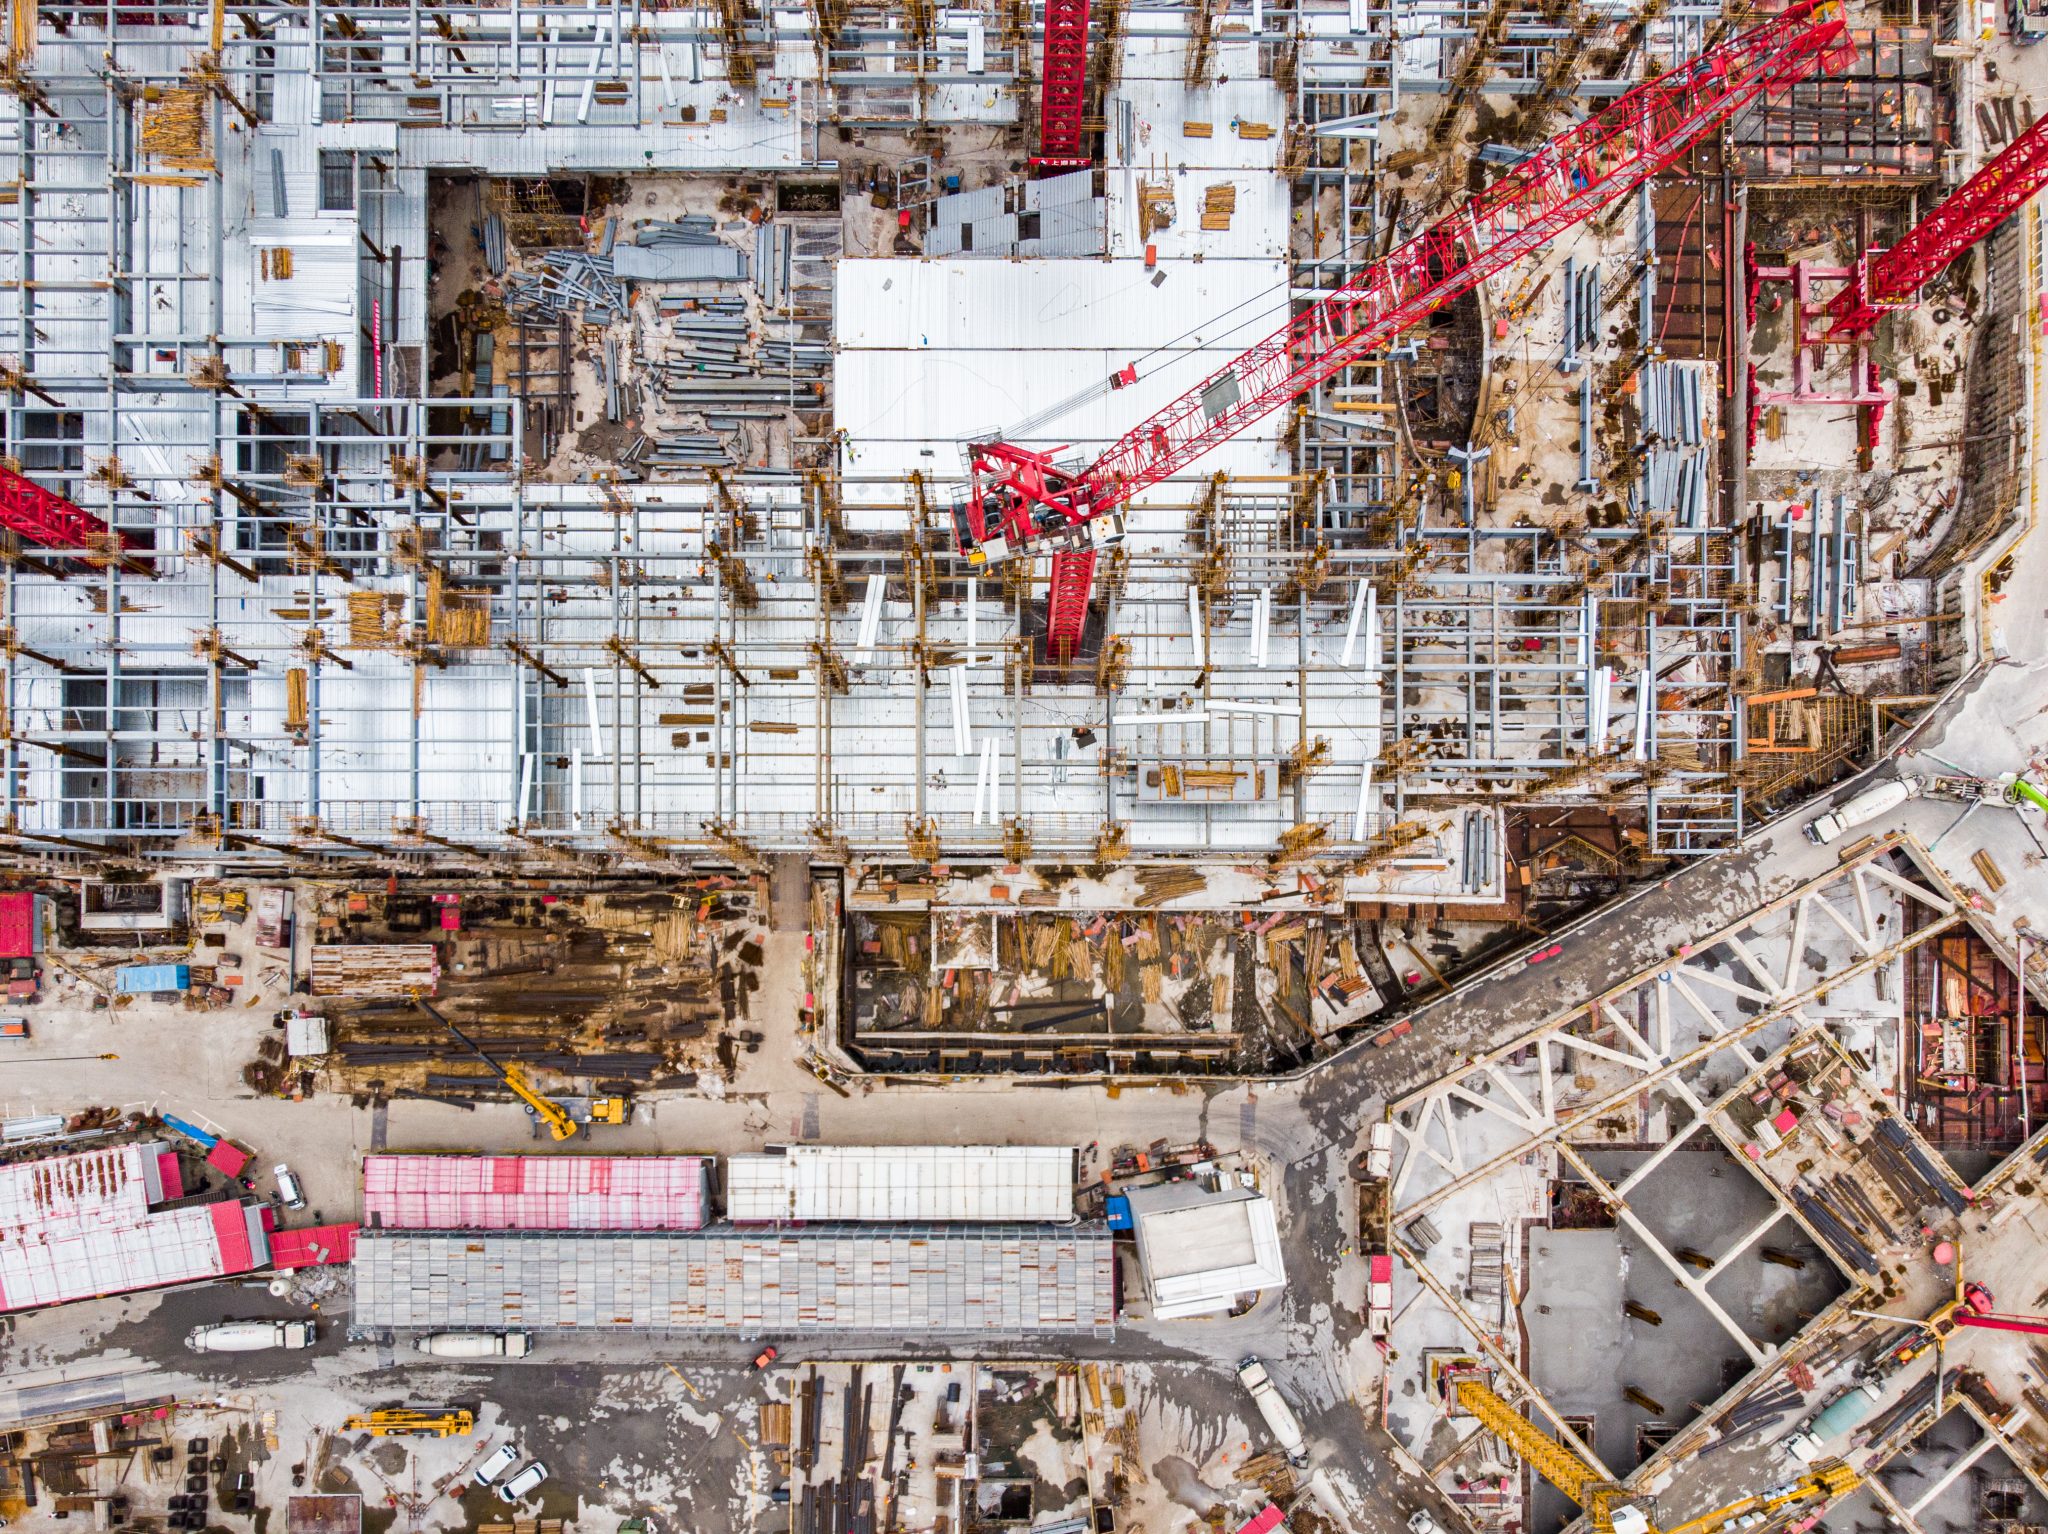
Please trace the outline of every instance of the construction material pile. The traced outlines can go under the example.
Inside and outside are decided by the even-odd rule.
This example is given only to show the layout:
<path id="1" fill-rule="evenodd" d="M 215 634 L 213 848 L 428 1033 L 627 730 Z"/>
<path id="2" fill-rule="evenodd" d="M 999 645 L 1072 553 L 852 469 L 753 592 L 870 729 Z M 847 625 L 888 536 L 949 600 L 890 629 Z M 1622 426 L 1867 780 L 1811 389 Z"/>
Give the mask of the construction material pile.
<path id="1" fill-rule="evenodd" d="M 508 312 L 523 322 L 552 324 L 581 307 L 587 320 L 623 321 L 630 309 L 626 284 L 615 275 L 611 255 L 552 248 L 534 258 L 528 271 L 507 276 L 504 285 L 504 301 Z"/>

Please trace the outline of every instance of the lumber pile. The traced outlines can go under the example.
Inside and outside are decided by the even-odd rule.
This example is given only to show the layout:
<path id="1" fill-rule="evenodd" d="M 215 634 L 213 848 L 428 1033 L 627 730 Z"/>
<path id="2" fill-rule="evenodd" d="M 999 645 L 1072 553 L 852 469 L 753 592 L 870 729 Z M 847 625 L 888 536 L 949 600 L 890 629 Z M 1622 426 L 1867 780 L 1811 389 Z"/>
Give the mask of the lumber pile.
<path id="1" fill-rule="evenodd" d="M 490 644 L 490 611 L 488 597 L 464 593 L 450 583 L 439 568 L 429 571 L 426 614 L 428 638 L 435 644 L 448 648 L 484 648 Z"/>
<path id="2" fill-rule="evenodd" d="M 1236 190 L 1234 182 L 1227 182 L 1207 188 L 1201 218 L 1201 229 L 1213 231 L 1221 231 L 1230 229 L 1236 203 Z"/>
<path id="3" fill-rule="evenodd" d="M 1207 877 L 1197 870 L 1167 865 L 1141 867 L 1135 872 L 1139 892 L 1134 903 L 1141 908 L 1154 908 L 1174 899 L 1203 892 L 1207 887 Z"/>
<path id="4" fill-rule="evenodd" d="M 207 117 L 209 97 L 205 90 L 183 85 L 165 91 L 160 99 L 145 105 L 139 136 L 140 150 L 160 165 L 177 169 L 209 171 L 214 168 Z"/>
<path id="5" fill-rule="evenodd" d="M 311 994 L 359 997 L 409 997 L 416 992 L 433 994 L 439 979 L 437 950 L 434 944 L 342 944 L 314 946 L 311 953 L 310 978 Z"/>
<path id="6" fill-rule="evenodd" d="M 348 596 L 349 646 L 353 648 L 390 649 L 398 645 L 402 597 L 400 593 L 350 592 Z"/>

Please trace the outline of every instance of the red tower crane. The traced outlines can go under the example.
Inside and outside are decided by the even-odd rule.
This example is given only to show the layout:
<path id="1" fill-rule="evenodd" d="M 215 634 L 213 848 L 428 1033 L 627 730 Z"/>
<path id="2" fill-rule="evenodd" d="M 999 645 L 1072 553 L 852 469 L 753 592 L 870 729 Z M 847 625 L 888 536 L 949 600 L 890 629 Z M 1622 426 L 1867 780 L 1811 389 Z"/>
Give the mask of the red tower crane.
<path id="1" fill-rule="evenodd" d="M 1827 340 L 1848 339 L 1870 334 L 1884 310 L 1912 305 L 1920 288 L 2018 209 L 2048 181 L 2048 116 L 2043 116 L 2011 142 L 1893 246 L 1872 258 L 1867 252 L 1850 273 L 1848 284 L 1827 304 Z"/>
<path id="2" fill-rule="evenodd" d="M 1552 139 L 1467 202 L 1293 317 L 1286 325 L 1132 429 L 1084 469 L 1061 469 L 1050 455 L 999 441 L 973 447 L 971 499 L 954 510 L 960 551 L 978 563 L 1043 552 L 1053 553 L 1046 651 L 1055 662 L 1069 663 L 1079 651 L 1097 553 L 1122 537 L 1121 507 L 1290 400 L 1640 186 L 1730 115 L 1822 69 L 1840 70 L 1854 54 L 1832 0 L 1800 0 L 1774 19 L 1733 37 L 1688 63 L 1631 89 L 1597 113 Z"/>
<path id="3" fill-rule="evenodd" d="M 0 466 L 0 525 L 41 545 L 61 549 L 105 550 L 109 529 L 106 521 L 11 470 Z M 122 546 L 133 546 L 133 540 L 122 534 Z"/>
<path id="4" fill-rule="evenodd" d="M 1068 169 L 1088 167 L 1091 161 L 1085 149 L 1085 112 L 1088 54 L 1089 0 L 1047 0 L 1044 56 L 1041 92 L 1041 136 L 1039 152 L 1030 163 L 1041 168 Z"/>

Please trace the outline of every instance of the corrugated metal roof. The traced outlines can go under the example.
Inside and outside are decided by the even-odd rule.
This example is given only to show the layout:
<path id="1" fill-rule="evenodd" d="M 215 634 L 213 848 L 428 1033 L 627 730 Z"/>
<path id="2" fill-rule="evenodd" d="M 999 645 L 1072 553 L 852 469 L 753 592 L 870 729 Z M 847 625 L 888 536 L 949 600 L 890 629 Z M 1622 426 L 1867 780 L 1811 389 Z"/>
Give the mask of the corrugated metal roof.
<path id="1" fill-rule="evenodd" d="M 612 273 L 621 279 L 661 282 L 733 281 L 747 275 L 747 257 L 741 250 L 725 244 L 649 246 L 623 243 L 612 248 Z"/>
<path id="2" fill-rule="evenodd" d="M 1136 384 L 1096 394 L 1038 430 L 1009 435 L 1023 446 L 1065 450 L 1082 462 L 1270 332 L 1286 311 L 1286 266 L 1278 261 L 1163 262 L 1156 273 L 1137 261 L 982 262 L 846 259 L 837 263 L 835 425 L 847 432 L 846 467 L 852 475 L 903 476 L 916 469 L 942 486 L 964 476 L 964 462 L 945 445 L 1037 417 L 1101 385 L 1122 365 L 1138 362 Z M 1275 442 L 1287 416 L 1278 411 L 1212 451 L 1201 469 L 1248 477 L 1286 472 Z M 848 482 L 846 495 L 852 526 L 901 526 L 900 505 L 879 486 Z M 1139 496 L 1134 516 L 1152 499 L 1185 504 L 1186 485 L 1166 485 Z M 1161 513 L 1175 530 L 1185 524 L 1185 511 Z M 863 496 L 879 502 L 872 519 L 864 515 Z"/>
<path id="3" fill-rule="evenodd" d="M 1106 242 L 1104 202 L 1093 195 L 1094 173 L 1085 171 L 1034 182 L 1012 183 L 942 196 L 934 201 L 928 215 L 924 254 L 941 257 L 967 255 L 1000 258 L 1076 258 L 1100 255 Z"/>
<path id="4" fill-rule="evenodd" d="M 31 892 L 10 892 L 0 895 L 0 958 L 10 959 L 31 957 L 37 951 L 39 933 L 36 919 L 38 896 Z"/>
<path id="5" fill-rule="evenodd" d="M 730 1333 L 754 1337 L 804 1332 L 952 1334 L 1107 1332 L 1114 1324 L 1114 1249 L 1107 1228 L 1092 1225 L 1049 1232 L 1039 1228 L 865 1229 L 825 1227 L 771 1234 L 490 1234 L 363 1231 L 357 1244 L 354 1324 L 372 1330 L 559 1328 Z"/>
<path id="6" fill-rule="evenodd" d="M 696 1230 L 706 1223 L 707 1160 L 695 1157 L 494 1156 L 374 1155 L 365 1158 L 363 1170 L 363 1216 L 368 1227 L 452 1230 Z"/>
<path id="7" fill-rule="evenodd" d="M 1074 1155 L 1064 1146 L 971 1146 L 877 1147 L 802 1145 L 776 1153 L 732 1156 L 727 1162 L 727 1218 L 739 1223 L 778 1221 L 1011 1222 L 1062 1222 L 1074 1218 Z"/>
<path id="8" fill-rule="evenodd" d="M 156 1164 L 165 1147 L 151 1141 L 0 1167 L 0 1311 L 19 1310 L 87 1297 L 215 1277 L 255 1267 L 267 1252 L 253 1206 L 230 1202 L 151 1212 L 149 1202 L 163 1194 Z"/>

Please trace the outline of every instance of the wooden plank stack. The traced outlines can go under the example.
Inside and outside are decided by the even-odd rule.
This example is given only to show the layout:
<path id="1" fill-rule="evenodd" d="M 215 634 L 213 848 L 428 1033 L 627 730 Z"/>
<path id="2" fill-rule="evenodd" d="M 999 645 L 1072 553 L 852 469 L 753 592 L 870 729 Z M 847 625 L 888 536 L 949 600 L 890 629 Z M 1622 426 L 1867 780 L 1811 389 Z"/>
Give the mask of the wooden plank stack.
<path id="1" fill-rule="evenodd" d="M 358 997 L 408 997 L 417 992 L 433 995 L 439 979 L 437 948 L 432 944 L 315 945 L 311 954 L 310 981 L 312 994 Z"/>

